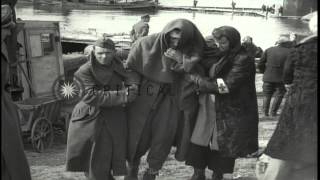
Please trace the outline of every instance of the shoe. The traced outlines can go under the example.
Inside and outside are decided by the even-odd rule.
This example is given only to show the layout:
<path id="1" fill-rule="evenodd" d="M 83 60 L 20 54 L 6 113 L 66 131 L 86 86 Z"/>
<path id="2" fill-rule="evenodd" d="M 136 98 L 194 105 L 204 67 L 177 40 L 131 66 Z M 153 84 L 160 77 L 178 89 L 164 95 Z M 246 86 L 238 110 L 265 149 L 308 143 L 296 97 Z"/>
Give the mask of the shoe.
<path id="1" fill-rule="evenodd" d="M 139 160 L 132 163 L 129 163 L 127 169 L 128 169 L 128 173 L 125 177 L 124 180 L 138 180 L 138 173 L 139 169 L 140 159 Z"/>
<path id="2" fill-rule="evenodd" d="M 213 172 L 212 176 L 212 180 L 223 180 L 223 174 L 219 173 L 217 173 Z"/>
<path id="3" fill-rule="evenodd" d="M 277 113 L 282 101 L 283 97 L 284 96 L 276 96 L 273 101 L 271 108 L 271 116 L 273 117 L 277 116 Z"/>
<path id="4" fill-rule="evenodd" d="M 189 179 L 192 180 L 205 180 L 206 179 L 205 174 L 205 170 L 204 169 L 200 169 L 194 168 L 194 172 L 191 178 Z"/>
<path id="5" fill-rule="evenodd" d="M 151 168 L 148 168 L 144 174 L 143 176 L 143 180 L 155 180 L 157 175 L 159 174 L 158 171 Z"/>
<path id="6" fill-rule="evenodd" d="M 271 99 L 272 96 L 268 95 L 265 95 L 263 99 L 263 108 L 264 116 L 267 117 L 269 116 L 269 110 Z"/>
<path id="7" fill-rule="evenodd" d="M 115 179 L 110 173 L 109 176 L 109 180 L 115 180 Z"/>

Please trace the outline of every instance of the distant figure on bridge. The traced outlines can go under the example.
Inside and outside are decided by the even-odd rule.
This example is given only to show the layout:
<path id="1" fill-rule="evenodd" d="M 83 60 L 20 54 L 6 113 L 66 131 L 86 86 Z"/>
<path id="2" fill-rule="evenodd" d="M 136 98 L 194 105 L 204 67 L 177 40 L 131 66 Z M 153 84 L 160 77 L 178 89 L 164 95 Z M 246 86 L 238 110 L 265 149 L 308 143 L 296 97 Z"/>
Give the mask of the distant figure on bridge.
<path id="1" fill-rule="evenodd" d="M 280 6 L 278 10 L 279 16 L 282 16 L 283 14 L 283 6 Z"/>
<path id="2" fill-rule="evenodd" d="M 262 13 L 263 12 L 267 11 L 267 7 L 264 3 L 261 8 L 262 9 Z"/>
<path id="3" fill-rule="evenodd" d="M 264 95 L 263 104 L 263 112 L 265 116 L 269 116 L 269 108 L 272 96 L 275 92 L 275 97 L 271 109 L 271 116 L 276 116 L 280 105 L 284 96 L 286 92 L 282 78 L 283 74 L 283 70 L 284 64 L 291 50 L 291 43 L 288 37 L 284 35 L 280 35 L 276 46 L 271 47 L 265 50 L 257 66 L 258 70 L 263 74 L 263 91 Z"/>
<path id="4" fill-rule="evenodd" d="M 232 7 L 233 12 L 234 11 L 236 4 L 233 0 L 232 1 L 231 5 Z"/>
<path id="5" fill-rule="evenodd" d="M 298 36 L 296 33 L 290 33 L 290 37 L 289 35 L 290 40 L 292 43 L 292 47 L 296 45 L 297 44 L 297 40 Z"/>
<path id="6" fill-rule="evenodd" d="M 149 24 L 148 24 L 150 20 L 150 15 L 148 14 L 144 14 L 146 15 L 141 16 L 141 20 L 138 23 L 134 24 L 130 33 L 130 35 L 132 42 L 134 42 L 138 39 L 144 36 L 147 36 L 149 32 Z"/>
<path id="7" fill-rule="evenodd" d="M 199 1 L 195 0 L 193 2 L 193 7 L 196 8 L 198 2 Z"/>
<path id="8" fill-rule="evenodd" d="M 255 58 L 260 58 L 262 56 L 263 50 L 259 47 L 254 44 L 253 41 L 252 37 L 248 36 L 245 36 L 242 41 L 242 46 L 246 49 L 249 56 Z"/>

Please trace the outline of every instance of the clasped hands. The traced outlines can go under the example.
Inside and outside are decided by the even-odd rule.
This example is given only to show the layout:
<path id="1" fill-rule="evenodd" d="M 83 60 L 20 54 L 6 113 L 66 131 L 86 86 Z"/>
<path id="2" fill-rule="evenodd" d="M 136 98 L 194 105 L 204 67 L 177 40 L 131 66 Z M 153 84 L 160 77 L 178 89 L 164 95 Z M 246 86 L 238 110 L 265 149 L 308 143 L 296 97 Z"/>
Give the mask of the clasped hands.
<path id="1" fill-rule="evenodd" d="M 187 81 L 192 82 L 199 86 L 202 80 L 201 76 L 196 74 L 188 74 L 185 76 Z"/>
<path id="2" fill-rule="evenodd" d="M 134 84 L 130 85 L 129 85 L 126 90 L 127 94 L 126 92 L 127 98 L 127 102 L 131 102 L 135 100 L 138 95 L 139 88 L 138 85 Z"/>
<path id="3" fill-rule="evenodd" d="M 170 48 L 168 48 L 164 53 L 165 56 L 173 60 L 178 63 L 182 64 L 183 62 L 183 55 L 180 51 Z"/>

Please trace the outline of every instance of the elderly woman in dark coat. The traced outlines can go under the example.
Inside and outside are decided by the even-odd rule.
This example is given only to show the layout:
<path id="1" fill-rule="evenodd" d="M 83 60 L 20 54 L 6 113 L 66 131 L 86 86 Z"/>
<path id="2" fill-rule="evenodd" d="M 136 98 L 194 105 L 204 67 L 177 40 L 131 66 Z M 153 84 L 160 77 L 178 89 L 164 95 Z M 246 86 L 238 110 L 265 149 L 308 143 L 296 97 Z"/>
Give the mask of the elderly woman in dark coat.
<path id="1" fill-rule="evenodd" d="M 213 35 L 222 53 L 222 58 L 212 65 L 210 69 L 207 77 L 191 75 L 190 80 L 198 85 L 200 94 L 200 106 L 196 123 L 191 139 L 192 144 L 189 150 L 186 164 L 194 167 L 194 171 L 193 180 L 205 180 L 204 169 L 207 167 L 213 171 L 212 179 L 219 180 L 223 178 L 223 174 L 232 173 L 236 157 L 243 157 L 258 150 L 258 121 L 257 100 L 255 86 L 255 68 L 254 59 L 247 54 L 245 49 L 241 45 L 240 38 L 240 34 L 235 28 L 227 26 L 223 26 L 213 30 Z"/>
<path id="2" fill-rule="evenodd" d="M 271 157 L 270 162 L 263 179 L 266 180 L 306 180 L 317 179 L 317 147 L 318 139 L 317 134 L 318 130 L 317 107 L 317 76 L 318 72 L 317 59 L 317 31 L 315 30 L 314 34 L 302 40 L 294 49 L 289 56 L 285 64 L 284 75 L 284 81 L 286 86 L 290 86 L 285 104 L 282 112 L 279 118 L 279 122 L 265 150 L 265 154 Z M 315 23 L 316 30 L 317 28 L 317 13 L 315 17 L 309 21 Z"/>
<path id="3" fill-rule="evenodd" d="M 67 161 L 66 165 L 68 171 L 76 171 L 85 172 L 90 180 L 112 180 L 113 176 L 126 175 L 127 124 L 126 113 L 125 108 L 125 104 L 133 101 L 136 95 L 133 88 L 128 89 L 124 87 L 125 83 L 133 87 L 134 82 L 129 80 L 129 74 L 124 68 L 120 60 L 115 57 L 115 49 L 113 41 L 109 39 L 99 39 L 96 43 L 87 63 L 81 66 L 74 76 L 84 85 L 84 95 L 80 101 L 73 110 L 69 128 L 67 144 Z"/>

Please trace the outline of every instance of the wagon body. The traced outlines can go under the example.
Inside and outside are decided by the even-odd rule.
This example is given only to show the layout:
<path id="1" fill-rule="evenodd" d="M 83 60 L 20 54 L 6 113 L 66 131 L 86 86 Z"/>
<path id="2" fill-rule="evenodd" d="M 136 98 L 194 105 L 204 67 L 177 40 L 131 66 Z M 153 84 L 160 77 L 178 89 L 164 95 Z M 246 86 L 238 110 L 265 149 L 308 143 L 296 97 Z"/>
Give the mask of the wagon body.
<path id="1" fill-rule="evenodd" d="M 61 109 L 63 104 L 62 100 L 56 98 L 53 90 L 53 86 L 56 81 L 64 78 L 64 71 L 60 38 L 59 22 L 53 21 L 17 21 L 18 30 L 17 35 L 18 45 L 19 43 L 18 61 L 17 65 L 10 68 L 10 80 L 14 87 L 20 87 L 11 89 L 11 95 L 18 108 L 21 129 L 24 135 L 27 135 L 33 146 L 34 150 L 41 152 L 50 147 L 53 141 L 54 136 L 53 127 L 61 118 Z"/>

